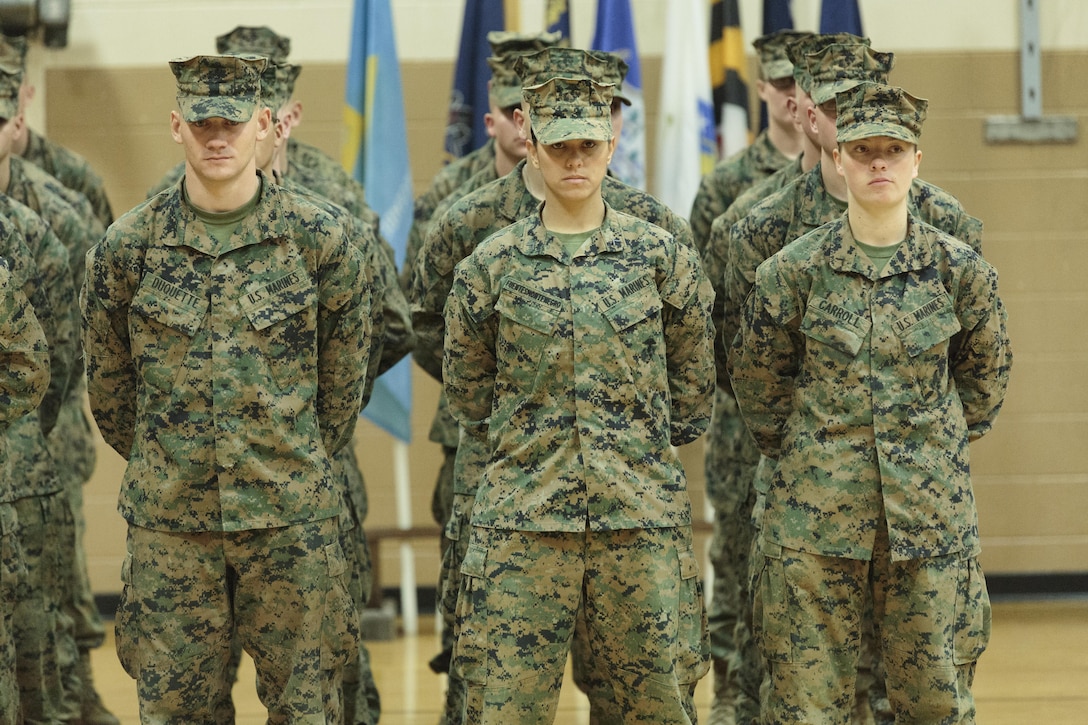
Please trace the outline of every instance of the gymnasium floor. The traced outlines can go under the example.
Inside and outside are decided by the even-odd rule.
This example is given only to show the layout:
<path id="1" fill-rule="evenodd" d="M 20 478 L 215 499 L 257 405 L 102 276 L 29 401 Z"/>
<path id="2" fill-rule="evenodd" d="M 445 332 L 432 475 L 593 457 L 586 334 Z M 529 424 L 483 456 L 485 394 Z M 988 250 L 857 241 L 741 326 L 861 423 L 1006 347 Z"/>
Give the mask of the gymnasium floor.
<path id="1" fill-rule="evenodd" d="M 993 633 L 990 646 L 980 662 L 975 687 L 979 725 L 1083 725 L 1088 722 L 1088 598 L 1061 598 L 1057 599 L 996 601 L 993 606 Z M 426 616 L 419 621 L 420 634 L 410 637 L 400 636 L 388 641 L 368 641 L 383 706 L 381 725 L 437 725 L 445 682 L 426 667 L 438 647 L 432 618 Z M 134 685 L 117 662 L 110 630 L 106 644 L 93 652 L 93 665 L 100 692 L 108 706 L 126 725 L 139 723 Z M 235 691 L 238 725 L 257 725 L 265 722 L 265 714 L 255 694 L 252 663 L 246 658 Z M 561 725 L 588 725 L 588 710 L 585 699 L 576 691 L 567 674 L 556 722 Z M 701 682 L 696 694 L 701 717 L 705 718 L 710 699 L 709 676 Z"/>

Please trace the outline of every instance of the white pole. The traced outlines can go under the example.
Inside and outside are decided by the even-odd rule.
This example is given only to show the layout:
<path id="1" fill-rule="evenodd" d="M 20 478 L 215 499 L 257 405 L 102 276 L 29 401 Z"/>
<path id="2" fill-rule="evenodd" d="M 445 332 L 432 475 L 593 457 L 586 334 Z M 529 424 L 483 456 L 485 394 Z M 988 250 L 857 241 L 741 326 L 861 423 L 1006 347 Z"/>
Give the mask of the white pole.
<path id="1" fill-rule="evenodd" d="M 418 609 L 414 563 L 414 552 L 410 541 L 404 540 L 400 546 L 401 575 L 400 579 L 402 624 L 405 635 L 412 636 L 418 634 Z M 393 449 L 394 459 L 394 472 L 398 529 L 409 530 L 412 526 L 408 445 L 403 441 L 395 440 Z"/>

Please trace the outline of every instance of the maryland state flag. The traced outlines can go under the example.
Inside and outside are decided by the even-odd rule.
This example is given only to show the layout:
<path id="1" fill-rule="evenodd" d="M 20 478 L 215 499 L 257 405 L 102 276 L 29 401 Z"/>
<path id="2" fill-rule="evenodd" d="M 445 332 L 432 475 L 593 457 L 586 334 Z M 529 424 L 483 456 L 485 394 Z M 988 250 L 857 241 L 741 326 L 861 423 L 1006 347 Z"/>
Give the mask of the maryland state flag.
<path id="1" fill-rule="evenodd" d="M 465 5 L 458 56 L 455 67 L 445 138 L 445 149 L 449 158 L 458 158 L 482 146 L 488 138 L 483 116 L 489 109 L 488 85 L 492 72 L 485 59 L 492 53 L 487 38 L 488 32 L 505 29 L 504 0 L 467 0 Z"/>
<path id="2" fill-rule="evenodd" d="M 719 158 L 728 158 L 748 145 L 750 138 L 749 96 L 747 78 L 747 63 L 737 0 L 711 0 L 710 11 L 709 61 L 713 104 L 718 141 Z"/>

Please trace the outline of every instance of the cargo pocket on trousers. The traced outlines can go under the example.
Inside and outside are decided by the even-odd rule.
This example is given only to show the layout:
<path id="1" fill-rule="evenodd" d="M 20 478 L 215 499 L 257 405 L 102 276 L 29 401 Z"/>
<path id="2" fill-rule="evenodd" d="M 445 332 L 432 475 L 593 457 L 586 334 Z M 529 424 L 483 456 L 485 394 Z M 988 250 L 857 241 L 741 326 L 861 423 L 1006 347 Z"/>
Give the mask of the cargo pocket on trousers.
<path id="1" fill-rule="evenodd" d="M 19 534 L 17 518 L 14 506 L 10 504 L 0 504 L 0 601 L 11 603 L 27 597 L 26 587 L 28 572 Z"/>
<path id="2" fill-rule="evenodd" d="M 360 624 L 355 605 L 347 585 L 348 576 L 346 559 L 339 543 L 333 542 L 324 547 L 328 582 L 322 626 L 321 667 L 325 670 L 337 669 L 344 666 L 352 655 L 357 652 L 360 644 Z"/>
<path id="3" fill-rule="evenodd" d="M 752 627 L 755 640 L 768 661 L 787 663 L 793 661 L 791 638 L 792 629 L 790 603 L 781 546 L 765 541 L 760 541 L 758 552 L 760 569 L 754 584 L 753 620 Z"/>
<path id="4" fill-rule="evenodd" d="M 958 564 L 956 607 L 953 637 L 953 657 L 955 665 L 965 665 L 976 661 L 986 649 L 990 637 L 991 627 L 991 607 L 983 572 L 976 556 L 970 556 L 960 560 Z"/>
<path id="5" fill-rule="evenodd" d="M 455 626 L 454 621 L 461 576 L 460 570 L 464 559 L 470 533 L 469 518 L 474 497 L 460 494 L 454 494 L 450 517 L 444 530 L 444 536 L 447 542 L 442 555 L 440 581 L 440 611 L 444 620 L 443 624 L 453 630 Z"/>
<path id="6" fill-rule="evenodd" d="M 461 569 L 460 584 L 456 603 L 455 640 L 451 669 L 454 675 L 469 683 L 484 684 L 487 680 L 490 639 L 490 611 L 488 605 L 488 581 L 486 575 L 487 551 L 483 546 L 472 544 L 468 548 Z"/>
<path id="7" fill-rule="evenodd" d="M 677 654 L 675 664 L 677 680 L 680 684 L 693 684 L 706 675 L 710 668 L 711 661 L 708 625 L 704 600 L 703 583 L 699 576 L 698 561 L 692 548 L 678 550 L 681 576 L 679 608 Z"/>
<path id="8" fill-rule="evenodd" d="M 132 557 L 131 553 L 126 553 L 121 572 L 122 589 L 115 617 L 115 646 L 119 661 L 126 673 L 135 680 L 139 678 L 140 664 L 139 657 L 140 639 L 139 635 L 138 598 L 133 586 Z"/>

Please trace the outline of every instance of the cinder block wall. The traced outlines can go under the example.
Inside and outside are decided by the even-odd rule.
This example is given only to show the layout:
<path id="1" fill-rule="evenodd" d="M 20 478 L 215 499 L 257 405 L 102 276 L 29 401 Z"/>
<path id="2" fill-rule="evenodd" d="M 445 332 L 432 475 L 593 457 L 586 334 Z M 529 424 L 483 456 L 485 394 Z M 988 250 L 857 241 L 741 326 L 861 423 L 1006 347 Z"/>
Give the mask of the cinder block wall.
<path id="1" fill-rule="evenodd" d="M 983 537 L 983 562 L 990 574 L 1088 573 L 1088 430 L 1088 293 L 1080 275 L 1088 266 L 1088 139 L 1088 100 L 1081 80 L 1088 75 L 1088 50 L 1043 52 L 1045 113 L 1076 116 L 1081 127 L 1073 145 L 986 145 L 983 127 L 988 116 L 1016 114 L 1019 108 L 1018 53 L 1009 51 L 898 52 L 892 81 L 930 99 L 930 114 L 923 137 L 922 176 L 954 193 L 985 225 L 985 254 L 999 269 L 1015 353 L 1012 385 L 1002 417 L 991 435 L 973 446 L 973 470 Z M 136 205 L 159 176 L 182 157 L 168 134 L 168 117 L 173 104 L 172 78 L 164 63 L 155 67 L 55 68 L 45 72 L 47 134 L 85 155 L 103 175 L 117 213 Z M 413 179 L 419 191 L 439 168 L 452 61 L 411 61 L 402 65 Z M 123 460 L 102 445 L 97 472 L 86 489 L 87 545 L 93 585 L 101 593 L 118 592 L 125 525 L 114 509 Z M 297 136 L 339 155 L 344 69 L 340 64 L 306 64 L 297 89 L 306 110 Z M 430 525 L 429 501 L 439 462 L 438 447 L 426 439 L 438 385 L 416 370 L 413 437 L 409 450 L 413 524 Z M 364 422 L 355 440 L 371 495 L 370 525 L 385 527 L 396 521 L 390 437 Z M 642 58 L 652 178 L 660 57 Z M 413 542 L 419 586 L 434 585 L 438 568 L 438 541 L 429 537 Z M 703 514 L 702 443 L 684 448 L 697 517 Z M 392 586 L 399 581 L 399 546 L 383 548 L 381 585 Z"/>

